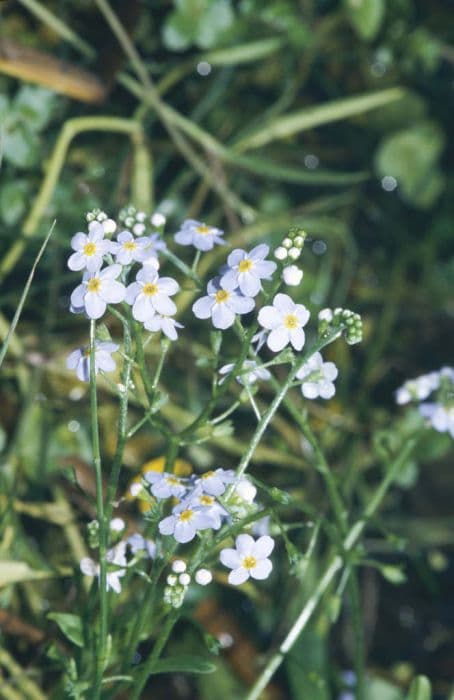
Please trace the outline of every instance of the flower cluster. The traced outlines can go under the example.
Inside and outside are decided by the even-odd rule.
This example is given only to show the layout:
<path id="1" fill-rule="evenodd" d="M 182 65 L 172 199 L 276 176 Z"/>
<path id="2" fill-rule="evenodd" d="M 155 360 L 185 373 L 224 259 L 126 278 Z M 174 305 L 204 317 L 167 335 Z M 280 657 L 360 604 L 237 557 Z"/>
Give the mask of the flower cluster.
<path id="1" fill-rule="evenodd" d="M 207 295 L 197 300 L 192 307 L 193 312 L 197 318 L 204 319 L 211 318 L 214 327 L 218 329 L 227 329 L 234 324 L 236 315 L 242 315 L 252 311 L 255 306 L 254 299 L 262 289 L 262 280 L 270 280 L 277 267 L 275 263 L 266 259 L 270 248 L 264 243 L 253 248 L 250 252 L 240 249 L 233 250 L 228 257 L 227 264 L 220 269 L 220 275 L 208 282 Z"/>
<path id="2" fill-rule="evenodd" d="M 362 321 L 360 315 L 348 309 L 336 308 L 334 310 L 327 308 L 320 311 L 318 315 L 319 327 L 319 333 L 322 337 L 327 334 L 337 330 L 340 335 L 344 333 L 347 344 L 355 344 L 362 341 Z"/>
<path id="3" fill-rule="evenodd" d="M 407 380 L 396 392 L 396 402 L 401 405 L 414 401 L 424 401 L 418 405 L 419 411 L 424 418 L 428 419 L 430 425 L 439 432 L 448 432 L 454 439 L 454 368 L 444 367 L 437 371 L 428 373 L 411 380 Z M 423 402 L 434 393 L 435 401 Z"/>
<path id="4" fill-rule="evenodd" d="M 154 332 L 160 331 L 173 341 L 177 338 L 177 328 L 183 328 L 173 317 L 177 309 L 171 298 L 179 291 L 179 285 L 173 278 L 160 276 L 158 253 L 166 248 L 158 232 L 142 235 L 145 230 L 132 226 L 134 232 L 125 229 L 118 232 L 115 240 L 110 240 L 106 235 L 116 230 L 116 224 L 103 212 L 96 210 L 88 215 L 88 233 L 77 232 L 71 240 L 72 253 L 68 261 L 69 270 L 83 272 L 82 282 L 71 293 L 71 311 L 75 313 L 85 313 L 90 319 L 99 320 L 105 313 L 108 305 L 125 302 L 132 307 L 132 316 L 144 324 L 145 329 Z M 95 372 L 115 370 L 115 364 L 110 355 L 119 348 L 113 343 L 97 341 L 95 347 Z M 78 348 L 67 359 L 68 368 L 76 370 L 78 378 L 85 382 L 89 380 L 90 353 L 88 348 Z M 128 277 L 137 263 L 141 268 L 136 272 L 135 280 L 127 284 Z"/>

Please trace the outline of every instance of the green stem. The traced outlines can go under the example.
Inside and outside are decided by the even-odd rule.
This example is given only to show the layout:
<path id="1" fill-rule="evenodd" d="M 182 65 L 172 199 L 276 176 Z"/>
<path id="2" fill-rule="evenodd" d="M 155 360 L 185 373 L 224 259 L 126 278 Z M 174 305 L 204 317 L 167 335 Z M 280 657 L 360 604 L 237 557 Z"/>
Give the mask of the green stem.
<path id="1" fill-rule="evenodd" d="M 342 567 L 343 560 L 341 556 L 336 554 L 329 563 L 325 572 L 308 601 L 304 605 L 301 611 L 278 650 L 270 659 L 254 685 L 246 695 L 244 700 L 257 700 L 288 653 L 311 617 L 324 593 L 329 589 L 337 573 Z M 396 478 L 416 444 L 416 438 L 412 438 L 405 444 L 400 453 L 388 469 L 384 478 L 377 488 L 374 495 L 367 506 L 362 516 L 351 528 L 344 539 L 343 545 L 345 553 L 351 551 L 357 543 L 362 534 L 365 527 L 380 505 L 389 488 Z"/>
<path id="2" fill-rule="evenodd" d="M 177 609 L 170 612 L 150 655 L 144 664 L 142 669 L 138 677 L 137 682 L 130 697 L 130 700 L 138 700 L 143 689 L 147 681 L 153 670 L 154 665 L 158 660 L 174 626 L 180 614 L 180 610 Z"/>
<path id="3" fill-rule="evenodd" d="M 99 591 L 100 613 L 99 634 L 97 648 L 95 684 L 93 690 L 93 700 L 100 697 L 103 673 L 105 664 L 107 633 L 107 592 L 106 588 L 107 568 L 106 554 L 107 550 L 107 541 L 106 522 L 104 512 L 103 487 L 99 435 L 95 365 L 96 321 L 90 320 L 90 399 L 91 421 L 92 447 L 96 486 L 96 500 L 97 518 L 99 526 L 99 564 L 100 568 L 99 581 Z"/>

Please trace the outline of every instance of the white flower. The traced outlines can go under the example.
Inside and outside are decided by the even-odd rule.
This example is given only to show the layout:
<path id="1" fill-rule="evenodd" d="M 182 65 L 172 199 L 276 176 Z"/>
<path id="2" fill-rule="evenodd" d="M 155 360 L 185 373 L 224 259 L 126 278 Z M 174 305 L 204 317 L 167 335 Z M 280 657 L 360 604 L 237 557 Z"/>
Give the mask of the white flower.
<path id="1" fill-rule="evenodd" d="M 187 567 L 186 563 L 182 560 L 176 559 L 172 564 L 172 571 L 175 573 L 180 574 L 185 572 Z"/>
<path id="2" fill-rule="evenodd" d="M 159 251 L 164 251 L 167 247 L 165 243 L 162 239 L 159 233 L 153 233 L 148 236 L 143 238 L 142 240 L 146 241 L 146 245 L 145 249 L 148 257 L 152 257 L 157 258 Z"/>
<path id="3" fill-rule="evenodd" d="M 454 406 L 447 406 L 437 403 L 424 403 L 419 406 L 419 411 L 424 417 L 428 418 L 433 428 L 439 432 L 449 432 L 454 439 Z"/>
<path id="4" fill-rule="evenodd" d="M 294 303 L 292 299 L 286 294 L 279 293 L 275 296 L 272 306 L 265 306 L 260 309 L 258 317 L 259 324 L 271 331 L 268 336 L 267 341 L 268 347 L 274 352 L 279 352 L 290 342 L 293 347 L 297 350 L 301 350 L 305 342 L 305 334 L 302 327 L 307 323 L 310 315 L 309 312 L 304 305 Z"/>
<path id="5" fill-rule="evenodd" d="M 89 318 L 94 319 L 99 319 L 104 313 L 108 303 L 118 303 L 124 300 L 126 292 L 124 285 L 115 279 L 121 274 L 122 266 L 118 264 L 115 264 L 98 271 L 85 273 L 82 282 L 71 294 L 71 306 L 73 311 L 85 310 Z"/>
<path id="6" fill-rule="evenodd" d="M 179 583 L 185 587 L 189 585 L 191 581 L 191 579 L 190 575 L 186 573 L 182 573 L 178 578 Z"/>
<path id="7" fill-rule="evenodd" d="M 126 266 L 134 262 L 142 262 L 153 253 L 147 251 L 148 243 L 145 238 L 140 239 L 135 239 L 133 235 L 128 231 L 123 231 L 117 235 L 117 242 L 111 242 L 111 253 L 115 256 L 116 262 Z"/>
<path id="8" fill-rule="evenodd" d="M 154 269 L 142 268 L 138 273 L 136 277 L 136 281 L 128 285 L 126 292 L 126 302 L 133 307 L 132 312 L 134 318 L 139 321 L 143 322 L 147 321 L 157 313 L 164 315 L 172 315 L 176 313 L 176 307 L 174 302 L 169 298 L 179 291 L 179 285 L 175 280 L 169 277 L 164 277 L 160 278 L 158 274 Z"/>
<path id="9" fill-rule="evenodd" d="M 264 260 L 269 252 L 269 246 L 265 244 L 260 244 L 252 249 L 249 253 L 241 249 L 236 249 L 231 252 L 227 260 L 228 270 L 221 276 L 221 285 L 226 284 L 228 289 L 232 289 L 238 287 L 244 296 L 254 297 L 262 290 L 261 279 L 270 280 L 277 266 L 274 262 Z"/>
<path id="10" fill-rule="evenodd" d="M 141 551 L 145 551 L 151 559 L 156 556 L 156 544 L 152 540 L 144 538 L 141 534 L 135 533 L 126 540 L 127 545 L 130 547 L 132 555 L 134 555 Z"/>
<path id="11" fill-rule="evenodd" d="M 178 335 L 176 329 L 185 327 L 170 316 L 165 316 L 160 314 L 156 314 L 144 322 L 145 329 L 154 332 L 162 331 L 166 337 L 173 341 L 177 339 Z"/>
<path id="12" fill-rule="evenodd" d="M 241 385 L 250 385 L 259 380 L 269 380 L 272 374 L 265 368 L 258 366 L 257 362 L 253 360 L 245 360 L 241 368 L 237 370 L 238 373 L 235 377 L 237 382 Z M 222 375 L 230 374 L 235 365 L 234 363 L 229 363 L 220 368 L 219 373 Z M 219 383 L 225 382 L 225 377 L 223 377 Z M 244 369 L 251 370 L 247 372 L 243 372 Z"/>
<path id="13" fill-rule="evenodd" d="M 203 252 L 213 249 L 214 244 L 225 245 L 225 242 L 222 238 L 224 232 L 217 228 L 209 226 L 201 222 L 194 220 L 186 220 L 174 237 L 175 241 L 181 245 L 192 245 L 197 249 Z"/>
<path id="14" fill-rule="evenodd" d="M 286 267 L 285 267 L 282 273 L 282 277 L 285 283 L 289 286 L 297 286 L 300 284 L 303 277 L 303 271 L 295 265 L 291 265 Z"/>
<path id="15" fill-rule="evenodd" d="M 106 560 L 109 564 L 119 567 L 127 566 L 127 562 L 125 554 L 126 548 L 126 542 L 121 542 L 114 547 L 107 551 Z M 107 572 L 106 581 L 106 591 L 114 590 L 117 594 L 121 592 L 121 585 L 120 578 L 126 574 L 126 569 L 116 569 Z M 99 578 L 100 572 L 100 565 L 88 557 L 84 557 L 80 563 L 80 568 L 83 574 L 85 575 Z"/>
<path id="16" fill-rule="evenodd" d="M 75 350 L 68 356 L 66 363 L 67 369 L 75 370 L 79 381 L 90 382 L 90 347 L 86 346 Z M 112 359 L 111 354 L 117 351 L 119 346 L 115 343 L 95 341 L 95 374 L 98 374 L 99 370 L 110 372 L 114 370 L 116 366 L 116 362 Z"/>
<path id="17" fill-rule="evenodd" d="M 213 326 L 218 329 L 226 329 L 233 325 L 235 318 L 235 314 L 244 314 L 250 312 L 256 304 L 252 298 L 243 296 L 236 291 L 233 286 L 219 280 L 219 277 L 208 282 L 207 289 L 208 295 L 199 299 L 193 304 L 192 309 L 195 316 L 200 319 L 206 319 L 212 317 Z"/>
<path id="18" fill-rule="evenodd" d="M 218 470 L 211 470 L 206 472 L 196 479 L 195 486 L 199 486 L 203 491 L 203 492 L 212 496 L 218 496 L 223 494 L 227 484 L 232 483 L 235 476 L 233 470 L 216 469 Z"/>
<path id="19" fill-rule="evenodd" d="M 338 371 L 334 363 L 330 362 L 324 362 L 320 352 L 315 352 L 309 359 L 299 370 L 296 375 L 297 378 L 303 381 L 301 388 L 303 396 L 309 399 L 313 399 L 320 397 L 324 399 L 328 399 L 333 397 L 335 393 L 335 387 L 333 382 L 338 375 Z"/>
<path id="20" fill-rule="evenodd" d="M 213 496 L 203 492 L 200 487 L 196 487 L 192 493 L 184 500 L 184 505 L 191 508 L 195 508 L 200 510 L 210 517 L 212 521 L 212 528 L 218 530 L 222 524 L 222 519 L 228 517 L 228 513 L 224 507 L 219 504 Z"/>
<path id="21" fill-rule="evenodd" d="M 71 240 L 71 246 L 76 252 L 71 255 L 68 261 L 68 268 L 74 271 L 78 271 L 85 268 L 90 272 L 94 272 L 102 266 L 104 255 L 109 252 L 111 244 L 110 241 L 104 239 L 105 230 L 102 224 L 95 221 L 89 224 L 89 231 L 88 235 L 81 232 L 76 233 Z"/>
<path id="22" fill-rule="evenodd" d="M 268 557 L 271 553 L 274 547 L 274 540 L 266 534 L 255 541 L 253 537 L 247 534 L 241 534 L 236 539 L 236 548 L 226 548 L 220 551 L 220 562 L 232 570 L 229 574 L 228 579 L 229 583 L 235 585 L 239 585 L 243 583 L 251 577 L 258 580 L 266 579 L 269 575 L 272 569 L 272 564 Z"/>
<path id="23" fill-rule="evenodd" d="M 396 402 L 400 405 L 407 403 L 413 400 L 424 400 L 435 390 L 439 387 L 440 379 L 440 374 L 437 372 L 432 372 L 407 381 L 396 391 Z"/>
<path id="24" fill-rule="evenodd" d="M 198 570 L 195 574 L 195 580 L 198 584 L 203 586 L 207 585 L 211 582 L 213 577 L 211 572 L 207 569 L 202 568 Z"/>
<path id="25" fill-rule="evenodd" d="M 252 504 L 254 500 L 257 493 L 257 489 L 248 479 L 243 477 L 235 484 L 233 493 L 241 499 L 247 503 Z"/>
<path id="26" fill-rule="evenodd" d="M 125 528 L 125 523 L 123 519 L 118 517 L 111 519 L 110 526 L 110 530 L 114 532 L 122 532 Z"/>
<path id="27" fill-rule="evenodd" d="M 282 246 L 280 246 L 274 250 L 274 255 L 278 260 L 282 260 L 286 259 L 288 255 L 287 250 Z"/>
<path id="28" fill-rule="evenodd" d="M 151 492 L 157 499 L 165 499 L 173 496 L 179 498 L 183 496 L 186 492 L 186 487 L 180 478 L 172 474 L 166 472 L 162 473 L 152 471 L 148 471 L 144 475 L 145 480 L 152 485 Z"/>
<path id="29" fill-rule="evenodd" d="M 213 527 L 213 519 L 207 514 L 201 510 L 188 507 L 183 504 L 180 504 L 173 509 L 172 515 L 165 518 L 159 523 L 159 530 L 162 535 L 173 535 L 176 541 L 180 543 L 185 543 L 191 541 L 196 535 L 198 531 Z"/>

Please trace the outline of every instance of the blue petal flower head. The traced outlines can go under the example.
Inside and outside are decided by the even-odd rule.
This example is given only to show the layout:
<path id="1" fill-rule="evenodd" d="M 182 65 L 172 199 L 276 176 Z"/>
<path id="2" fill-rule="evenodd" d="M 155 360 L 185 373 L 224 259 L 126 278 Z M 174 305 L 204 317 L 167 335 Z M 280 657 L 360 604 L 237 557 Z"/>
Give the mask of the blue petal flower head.
<path id="1" fill-rule="evenodd" d="M 174 239 L 179 245 L 192 245 L 198 250 L 204 252 L 213 249 L 214 245 L 224 245 L 226 244 L 222 237 L 224 232 L 219 229 L 198 221 L 192 219 L 184 221 L 179 231 L 175 234 Z"/>
<path id="2" fill-rule="evenodd" d="M 249 297 L 244 296 L 237 291 L 234 282 L 224 282 L 219 278 L 215 278 L 208 283 L 207 288 L 207 295 L 201 298 L 194 303 L 192 309 L 195 316 L 200 319 L 212 318 L 213 326 L 218 329 L 226 329 L 233 325 L 236 314 L 244 314 L 249 312 L 254 308 L 255 304 L 254 299 Z"/>
<path id="3" fill-rule="evenodd" d="M 236 249 L 232 251 L 228 257 L 227 262 L 228 270 L 221 276 L 221 281 L 231 286 L 233 284 L 246 296 L 254 297 L 262 290 L 261 279 L 270 280 L 277 267 L 276 262 L 264 260 L 269 252 L 269 247 L 265 244 L 260 244 L 252 249 L 249 253 L 241 249 Z"/>

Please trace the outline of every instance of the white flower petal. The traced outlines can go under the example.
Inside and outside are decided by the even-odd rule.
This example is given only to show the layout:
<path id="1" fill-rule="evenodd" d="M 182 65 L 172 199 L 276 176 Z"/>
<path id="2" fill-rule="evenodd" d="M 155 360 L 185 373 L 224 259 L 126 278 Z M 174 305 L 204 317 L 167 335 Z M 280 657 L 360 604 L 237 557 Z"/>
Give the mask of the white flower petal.
<path id="1" fill-rule="evenodd" d="M 272 568 L 272 562 L 268 559 L 264 559 L 257 562 L 256 566 L 249 570 L 250 575 L 253 579 L 260 580 L 266 579 L 270 575 Z"/>
<path id="2" fill-rule="evenodd" d="M 216 304 L 213 306 L 212 317 L 214 327 L 218 329 L 226 329 L 233 325 L 235 320 L 235 316 L 234 312 L 229 309 L 225 303 L 221 304 Z"/>
<path id="3" fill-rule="evenodd" d="M 195 316 L 200 319 L 205 319 L 211 316 L 212 309 L 215 303 L 214 299 L 210 296 L 204 296 L 195 302 L 192 307 L 192 310 Z"/>
<path id="4" fill-rule="evenodd" d="M 305 334 L 303 328 L 294 328 L 296 329 L 291 329 L 289 334 L 290 336 L 290 341 L 295 350 L 301 350 L 305 343 Z"/>
<path id="5" fill-rule="evenodd" d="M 237 568 L 231 571 L 228 577 L 228 582 L 233 585 L 240 585 L 246 581 L 249 577 L 249 571 L 242 567 Z"/>
<path id="6" fill-rule="evenodd" d="M 258 320 L 260 324 L 265 328 L 272 330 L 282 325 L 282 314 L 276 309 L 272 306 L 268 305 L 261 308 L 258 315 Z"/>
<path id="7" fill-rule="evenodd" d="M 238 552 L 241 557 L 249 556 L 252 552 L 255 544 L 255 542 L 252 536 L 248 534 L 242 534 L 236 537 L 236 547 Z"/>
<path id="8" fill-rule="evenodd" d="M 87 292 L 85 296 L 85 309 L 88 316 L 92 319 L 99 319 L 105 312 L 106 308 L 106 304 L 104 300 L 100 298 L 99 294 L 92 292 Z"/>
<path id="9" fill-rule="evenodd" d="M 269 557 L 274 548 L 275 542 L 270 536 L 266 535 L 262 536 L 256 541 L 252 551 L 252 555 L 258 559 L 263 559 Z"/>
<path id="10" fill-rule="evenodd" d="M 288 344 L 289 340 L 289 331 L 285 327 L 281 326 L 271 331 L 267 338 L 267 344 L 270 349 L 274 352 L 279 352 Z"/>

